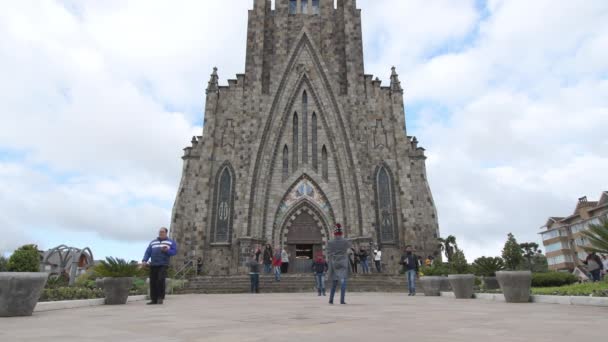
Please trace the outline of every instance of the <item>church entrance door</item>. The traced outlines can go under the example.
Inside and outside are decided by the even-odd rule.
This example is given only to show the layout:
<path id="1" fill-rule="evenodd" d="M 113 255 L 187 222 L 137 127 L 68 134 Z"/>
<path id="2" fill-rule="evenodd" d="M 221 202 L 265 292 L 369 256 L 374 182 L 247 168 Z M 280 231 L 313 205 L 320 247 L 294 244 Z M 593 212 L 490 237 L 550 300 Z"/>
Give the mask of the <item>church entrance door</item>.
<path id="1" fill-rule="evenodd" d="M 290 256 L 289 272 L 298 273 L 308 273 L 312 272 L 312 265 L 314 258 L 318 255 L 323 253 L 323 236 L 322 232 L 323 226 L 318 218 L 314 217 L 312 211 L 303 209 L 297 211 L 295 219 L 289 223 L 288 231 L 285 242 L 287 250 Z"/>

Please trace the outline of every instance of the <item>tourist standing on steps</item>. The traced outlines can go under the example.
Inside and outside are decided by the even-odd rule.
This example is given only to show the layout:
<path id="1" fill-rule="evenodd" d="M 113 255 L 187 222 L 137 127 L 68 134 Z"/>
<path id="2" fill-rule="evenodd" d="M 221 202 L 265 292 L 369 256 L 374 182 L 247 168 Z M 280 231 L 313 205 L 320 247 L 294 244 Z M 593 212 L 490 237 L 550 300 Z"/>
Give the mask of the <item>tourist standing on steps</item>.
<path id="1" fill-rule="evenodd" d="M 276 281 L 280 282 L 281 276 L 282 255 L 281 250 L 278 246 L 275 250 L 275 253 L 272 260 L 272 265 L 274 270 L 275 280 Z"/>
<path id="2" fill-rule="evenodd" d="M 334 239 L 328 242 L 326 250 L 327 250 L 328 260 L 328 280 L 332 282 L 332 286 L 330 292 L 329 304 L 333 304 L 334 296 L 338 282 L 341 282 L 341 292 L 340 303 L 345 305 L 345 296 L 348 277 L 350 272 L 349 263 L 347 252 L 351 245 L 349 241 L 343 238 L 343 231 L 341 225 L 337 223 L 334 230 Z"/>
<path id="3" fill-rule="evenodd" d="M 284 248 L 283 248 L 281 252 L 281 258 L 282 262 L 281 267 L 281 272 L 284 273 L 288 273 L 289 261 L 289 255 Z"/>
<path id="4" fill-rule="evenodd" d="M 328 263 L 324 260 L 323 255 L 319 255 L 315 261 L 313 262 L 312 269 L 315 275 L 316 284 L 318 292 L 318 296 L 326 296 L 325 287 L 325 275 L 328 270 Z"/>
<path id="5" fill-rule="evenodd" d="M 359 257 L 362 269 L 362 273 L 365 274 L 369 273 L 368 256 L 368 252 L 363 248 L 360 249 Z"/>
<path id="6" fill-rule="evenodd" d="M 402 265 L 406 275 L 408 284 L 408 288 L 409 292 L 408 296 L 416 296 L 416 287 L 415 282 L 418 275 L 420 263 L 418 256 L 414 254 L 412 250 L 412 246 L 409 245 L 405 247 L 405 252 L 402 256 L 400 260 L 400 264 Z"/>
<path id="7" fill-rule="evenodd" d="M 258 264 L 260 260 L 261 250 L 260 245 L 257 245 L 256 247 L 255 254 L 254 252 L 256 262 L 258 262 Z"/>
<path id="8" fill-rule="evenodd" d="M 272 271 L 272 265 L 273 253 L 272 248 L 270 244 L 267 244 L 264 250 L 263 256 L 264 270 L 266 274 L 270 274 Z"/>
<path id="9" fill-rule="evenodd" d="M 151 301 L 147 303 L 148 305 L 163 304 L 165 296 L 165 286 L 167 274 L 167 271 L 171 257 L 177 254 L 177 246 L 176 242 L 168 238 L 168 229 L 161 226 L 158 237 L 155 240 L 151 241 L 142 260 L 142 266 L 147 265 L 150 259 L 150 272 L 149 280 L 150 286 L 150 297 Z"/>
<path id="10" fill-rule="evenodd" d="M 382 272 L 381 267 L 382 254 L 381 250 L 377 249 L 378 250 L 374 250 L 374 261 L 377 272 L 380 273 Z"/>
<path id="11" fill-rule="evenodd" d="M 260 267 L 259 262 L 260 261 L 256 260 L 259 256 L 258 252 L 251 254 L 249 262 L 246 264 L 249 269 L 251 288 L 251 293 L 259 293 L 259 277 Z"/>

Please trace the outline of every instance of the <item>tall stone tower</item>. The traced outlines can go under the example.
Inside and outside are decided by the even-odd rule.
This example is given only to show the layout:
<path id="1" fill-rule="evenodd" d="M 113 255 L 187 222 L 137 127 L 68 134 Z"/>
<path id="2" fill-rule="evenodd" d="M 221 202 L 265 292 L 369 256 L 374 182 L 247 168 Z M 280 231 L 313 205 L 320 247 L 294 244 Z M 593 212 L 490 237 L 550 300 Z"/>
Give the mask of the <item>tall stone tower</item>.
<path id="1" fill-rule="evenodd" d="M 184 149 L 182 176 L 172 214 L 171 233 L 181 246 L 177 264 L 192 258 L 202 258 L 205 269 L 210 275 L 244 273 L 243 261 L 256 245 L 268 243 L 284 247 L 291 255 L 291 272 L 309 271 L 311 257 L 322 252 L 336 221 L 344 225 L 346 237 L 359 247 L 383 249 L 383 262 L 390 272 L 397 272 L 400 248 L 410 243 L 422 255 L 437 253 L 437 214 L 427 180 L 424 149 L 418 146 L 416 138 L 407 136 L 404 110 L 403 89 L 396 71 L 392 69 L 389 86 L 383 87 L 380 80 L 364 73 L 361 16 L 355 0 L 338 0 L 336 9 L 333 0 L 277 0 L 273 11 L 270 0 L 254 0 L 254 8 L 249 11 L 245 73 L 228 80 L 228 86 L 219 86 L 215 67 L 207 85 L 203 136 L 193 137 L 191 146 Z"/>

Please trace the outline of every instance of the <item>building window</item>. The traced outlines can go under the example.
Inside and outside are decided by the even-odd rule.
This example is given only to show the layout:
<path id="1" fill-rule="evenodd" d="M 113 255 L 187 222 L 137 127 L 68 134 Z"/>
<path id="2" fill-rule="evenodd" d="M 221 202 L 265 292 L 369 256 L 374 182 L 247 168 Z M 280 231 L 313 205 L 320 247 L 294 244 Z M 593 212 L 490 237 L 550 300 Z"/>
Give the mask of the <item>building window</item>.
<path id="1" fill-rule="evenodd" d="M 326 147 L 323 144 L 322 151 L 322 175 L 323 179 L 327 181 L 328 179 L 328 156 Z"/>
<path id="2" fill-rule="evenodd" d="M 297 12 L 297 0 L 290 0 L 289 7 L 289 14 L 296 14 Z"/>
<path id="3" fill-rule="evenodd" d="M 303 14 L 308 14 L 308 0 L 300 0 L 301 2 L 301 11 L 299 11 Z"/>
<path id="4" fill-rule="evenodd" d="M 312 14 L 318 14 L 320 13 L 319 6 L 319 0 L 312 0 Z"/>
<path id="5" fill-rule="evenodd" d="M 307 98 L 307 94 L 304 90 L 302 98 L 302 158 L 303 164 L 307 164 L 308 160 L 308 121 L 307 117 L 308 117 L 307 113 L 308 105 Z"/>
<path id="6" fill-rule="evenodd" d="M 297 112 L 295 112 L 293 118 L 293 139 L 292 156 L 293 154 L 292 161 L 292 172 L 293 172 L 298 169 L 298 153 L 299 149 L 298 136 L 299 129 L 298 128 L 298 116 Z"/>
<path id="7" fill-rule="evenodd" d="M 285 145 L 283 151 L 283 165 L 282 176 L 282 178 L 284 182 L 289 176 L 289 160 L 288 149 L 287 145 Z"/>
<path id="8" fill-rule="evenodd" d="M 215 217 L 214 242 L 229 242 L 230 240 L 232 224 L 233 198 L 233 177 L 228 165 L 219 170 L 216 186 L 216 200 Z"/>
<path id="9" fill-rule="evenodd" d="M 383 166 L 378 169 L 376 176 L 377 222 L 379 237 L 381 242 L 389 243 L 394 242 L 394 223 L 395 219 L 393 201 L 392 178 L 385 166 Z"/>
<path id="10" fill-rule="evenodd" d="M 545 246 L 545 250 L 547 253 L 556 251 L 562 249 L 567 249 L 568 247 L 561 242 L 556 242 L 558 243 L 555 243 Z"/>
<path id="11" fill-rule="evenodd" d="M 315 112 L 313 112 L 312 119 L 312 135 L 312 164 L 314 171 L 318 170 L 318 165 L 317 144 L 317 117 Z"/>

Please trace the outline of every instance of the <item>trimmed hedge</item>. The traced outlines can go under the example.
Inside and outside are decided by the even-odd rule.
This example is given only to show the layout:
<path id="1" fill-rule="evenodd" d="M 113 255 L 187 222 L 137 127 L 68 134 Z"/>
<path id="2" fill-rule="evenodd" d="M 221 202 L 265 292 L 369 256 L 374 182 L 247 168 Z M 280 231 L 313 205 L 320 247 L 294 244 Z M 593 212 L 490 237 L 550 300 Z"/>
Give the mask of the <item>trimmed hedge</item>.
<path id="1" fill-rule="evenodd" d="M 532 287 L 557 287 L 574 284 L 574 283 L 578 282 L 578 278 L 570 273 L 558 272 L 549 272 L 545 273 L 532 273 Z"/>
<path id="2" fill-rule="evenodd" d="M 558 287 L 533 288 L 531 292 L 535 295 L 546 295 L 569 296 L 585 296 L 604 297 L 608 297 L 608 281 L 604 280 L 606 281 L 600 282 L 590 283 L 576 284 Z"/>
<path id="3" fill-rule="evenodd" d="M 44 289 L 39 300 L 40 302 L 59 301 L 70 300 L 89 299 L 104 298 L 104 291 L 100 289 L 92 289 L 80 287 L 59 287 L 57 288 L 48 288 Z"/>

